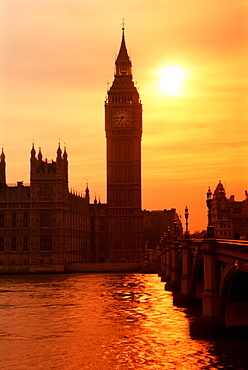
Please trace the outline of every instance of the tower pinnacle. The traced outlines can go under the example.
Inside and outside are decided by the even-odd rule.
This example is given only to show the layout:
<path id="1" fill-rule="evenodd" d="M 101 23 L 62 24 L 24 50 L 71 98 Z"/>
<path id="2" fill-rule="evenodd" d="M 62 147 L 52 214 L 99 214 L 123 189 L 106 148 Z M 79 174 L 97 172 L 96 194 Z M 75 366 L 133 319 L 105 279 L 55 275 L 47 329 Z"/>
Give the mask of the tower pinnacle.
<path id="1" fill-rule="evenodd" d="M 2 152 L 0 156 L 0 160 L 1 162 L 5 162 L 5 156 L 3 146 L 2 148 Z"/>
<path id="2" fill-rule="evenodd" d="M 60 147 L 60 142 L 58 143 L 57 156 L 57 160 L 60 160 L 62 157 L 62 151 Z"/>
<path id="3" fill-rule="evenodd" d="M 122 22 L 122 30 L 124 34 L 125 27 L 126 23 L 125 25 L 124 19 L 123 17 Z"/>
<path id="4" fill-rule="evenodd" d="M 122 39 L 120 49 L 117 57 L 115 62 L 116 68 L 116 75 L 131 75 L 131 70 L 132 64 L 127 51 L 125 40 L 125 30 L 124 26 L 125 24 L 123 19 L 122 26 Z"/>
<path id="5" fill-rule="evenodd" d="M 5 187 L 6 185 L 6 175 L 5 171 L 6 169 L 5 156 L 3 147 L 2 146 L 2 151 L 0 157 L 0 186 L 4 185 Z"/>

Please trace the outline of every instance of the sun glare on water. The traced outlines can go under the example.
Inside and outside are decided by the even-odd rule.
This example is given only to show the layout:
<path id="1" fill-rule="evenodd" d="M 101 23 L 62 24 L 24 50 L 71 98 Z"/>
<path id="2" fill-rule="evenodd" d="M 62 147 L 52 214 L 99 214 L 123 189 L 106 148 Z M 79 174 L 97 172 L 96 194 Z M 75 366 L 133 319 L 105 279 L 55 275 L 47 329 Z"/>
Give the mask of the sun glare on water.
<path id="1" fill-rule="evenodd" d="M 161 70 L 160 75 L 160 84 L 161 88 L 165 94 L 169 95 L 174 96 L 178 95 L 183 82 L 185 76 L 184 71 L 180 68 L 176 66 L 168 66 Z"/>

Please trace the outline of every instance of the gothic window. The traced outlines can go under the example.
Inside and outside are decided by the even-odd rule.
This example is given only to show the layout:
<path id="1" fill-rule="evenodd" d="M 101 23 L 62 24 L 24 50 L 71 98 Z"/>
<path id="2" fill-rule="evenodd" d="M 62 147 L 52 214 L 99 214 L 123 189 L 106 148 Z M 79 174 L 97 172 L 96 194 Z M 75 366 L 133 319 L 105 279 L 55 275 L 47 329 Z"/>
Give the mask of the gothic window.
<path id="1" fill-rule="evenodd" d="M 29 217 L 27 216 L 29 216 L 28 212 L 24 212 L 23 215 L 23 227 L 28 227 L 29 225 Z"/>
<path id="2" fill-rule="evenodd" d="M 40 250 L 43 251 L 51 251 L 52 249 L 52 236 L 41 236 L 40 239 Z"/>
<path id="3" fill-rule="evenodd" d="M 0 228 L 4 228 L 4 212 L 0 212 Z"/>
<path id="4" fill-rule="evenodd" d="M 12 212 L 11 215 L 11 224 L 13 228 L 16 228 L 17 222 L 17 217 L 16 212 Z"/>
<path id="5" fill-rule="evenodd" d="M 0 236 L 0 251 L 4 251 L 4 236 Z"/>
<path id="6" fill-rule="evenodd" d="M 16 251 L 16 243 L 17 245 L 16 241 L 16 237 L 14 235 L 11 239 L 11 251 Z"/>
<path id="7" fill-rule="evenodd" d="M 28 251 L 29 250 L 28 245 L 28 236 L 24 236 L 23 239 L 23 251 Z"/>

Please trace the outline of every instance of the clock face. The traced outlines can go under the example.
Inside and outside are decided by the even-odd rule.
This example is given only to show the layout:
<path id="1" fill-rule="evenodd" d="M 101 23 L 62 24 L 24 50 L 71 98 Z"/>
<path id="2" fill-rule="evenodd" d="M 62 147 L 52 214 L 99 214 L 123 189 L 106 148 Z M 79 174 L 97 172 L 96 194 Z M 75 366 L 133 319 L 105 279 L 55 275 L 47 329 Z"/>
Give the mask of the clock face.
<path id="1" fill-rule="evenodd" d="M 127 109 L 122 108 L 115 110 L 113 114 L 113 118 L 112 119 L 114 124 L 119 127 L 124 127 L 130 124 L 131 122 L 131 112 Z"/>

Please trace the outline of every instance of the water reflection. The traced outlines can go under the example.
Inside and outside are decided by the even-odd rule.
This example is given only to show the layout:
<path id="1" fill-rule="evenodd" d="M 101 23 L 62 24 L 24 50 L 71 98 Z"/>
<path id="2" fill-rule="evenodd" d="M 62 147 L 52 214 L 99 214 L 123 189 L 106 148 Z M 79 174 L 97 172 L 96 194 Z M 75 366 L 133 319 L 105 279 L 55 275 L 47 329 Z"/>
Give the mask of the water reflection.
<path id="1" fill-rule="evenodd" d="M 135 369 L 226 369 L 245 369 L 245 357 L 241 349 L 248 345 L 244 341 L 220 340 L 210 342 L 190 339 L 188 321 L 183 310 L 172 306 L 171 293 L 163 291 L 163 285 L 155 275 L 130 274 L 78 274 L 76 275 L 53 275 L 2 277 L 0 283 L 0 361 L 2 370 L 63 369 L 128 370 Z"/>

